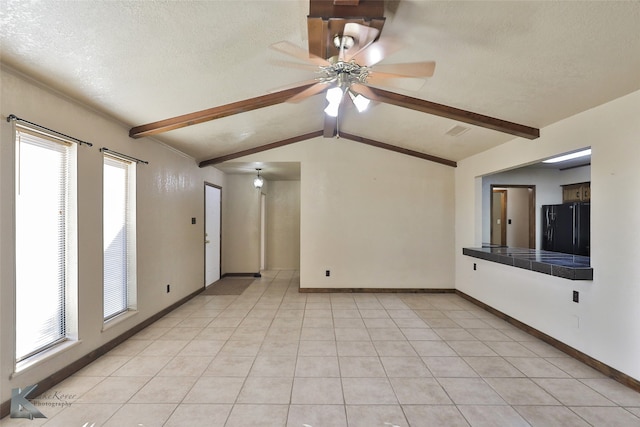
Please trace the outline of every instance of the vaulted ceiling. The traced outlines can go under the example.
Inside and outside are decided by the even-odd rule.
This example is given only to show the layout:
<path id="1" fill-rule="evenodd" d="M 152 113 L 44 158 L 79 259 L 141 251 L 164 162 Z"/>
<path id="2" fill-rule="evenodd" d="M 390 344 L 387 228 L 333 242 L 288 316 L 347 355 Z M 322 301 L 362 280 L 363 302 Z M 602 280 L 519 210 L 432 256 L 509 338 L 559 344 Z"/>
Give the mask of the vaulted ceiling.
<path id="1" fill-rule="evenodd" d="M 147 124 L 212 108 L 225 111 L 213 120 L 159 133 L 153 137 L 187 154 L 204 165 L 237 155 L 320 134 L 327 128 L 324 96 L 317 95 L 294 105 L 274 96 L 294 83 L 312 80 L 316 75 L 298 65 L 303 64 L 269 48 L 274 42 L 287 41 L 307 50 L 309 46 L 309 0 L 148 2 L 144 1 L 41 2 L 2 0 L 0 52 L 2 63 L 119 120 L 133 131 Z M 515 138 L 511 133 L 472 124 L 424 112 L 433 103 L 476 115 L 544 131 L 544 127 L 572 115 L 640 89 L 640 2 L 482 2 L 400 0 L 385 2 L 382 9 L 385 19 L 381 37 L 399 40 L 405 47 L 387 58 L 381 64 L 434 60 L 437 64 L 435 72 L 417 92 L 402 87 L 380 88 L 399 95 L 399 101 L 390 101 L 387 92 L 380 91 L 382 101 L 362 114 L 352 109 L 341 109 L 338 125 L 340 132 L 362 142 L 454 162 Z M 457 137 L 446 133 L 457 124 L 470 129 Z M 402 103 L 408 99 L 426 107 L 419 111 Z M 380 3 L 373 0 L 346 0 L 346 4 Z M 264 98 L 276 102 L 259 105 Z"/>

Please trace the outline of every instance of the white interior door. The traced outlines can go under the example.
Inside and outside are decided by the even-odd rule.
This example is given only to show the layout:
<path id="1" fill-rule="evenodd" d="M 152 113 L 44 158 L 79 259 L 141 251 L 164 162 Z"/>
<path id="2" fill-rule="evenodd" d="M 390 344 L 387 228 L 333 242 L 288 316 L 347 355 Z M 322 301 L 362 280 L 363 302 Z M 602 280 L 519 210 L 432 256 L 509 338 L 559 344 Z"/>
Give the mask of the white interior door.
<path id="1" fill-rule="evenodd" d="M 205 278 L 205 286 L 208 286 L 220 279 L 221 271 L 220 272 L 221 234 L 221 189 L 209 184 L 205 184 Z"/>

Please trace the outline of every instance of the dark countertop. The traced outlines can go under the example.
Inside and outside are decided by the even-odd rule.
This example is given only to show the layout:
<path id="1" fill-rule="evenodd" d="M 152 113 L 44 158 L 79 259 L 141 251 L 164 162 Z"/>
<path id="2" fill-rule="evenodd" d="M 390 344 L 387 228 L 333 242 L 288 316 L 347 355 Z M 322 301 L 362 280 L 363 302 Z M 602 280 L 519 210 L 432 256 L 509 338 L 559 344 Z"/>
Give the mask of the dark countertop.
<path id="1" fill-rule="evenodd" d="M 573 280 L 593 280 L 593 270 L 590 265 L 590 257 L 540 250 L 524 248 L 512 248 L 488 245 L 480 248 L 463 248 L 463 254 L 473 257 L 529 270 L 562 278 Z"/>

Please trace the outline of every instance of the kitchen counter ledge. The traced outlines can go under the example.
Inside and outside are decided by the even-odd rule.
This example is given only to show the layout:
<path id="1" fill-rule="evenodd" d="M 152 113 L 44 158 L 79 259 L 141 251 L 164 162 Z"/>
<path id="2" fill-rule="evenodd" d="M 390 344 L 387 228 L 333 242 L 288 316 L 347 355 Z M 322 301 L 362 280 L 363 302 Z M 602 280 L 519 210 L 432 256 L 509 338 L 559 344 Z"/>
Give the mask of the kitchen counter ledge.
<path id="1" fill-rule="evenodd" d="M 489 246 L 478 248 L 463 248 L 463 254 L 469 256 L 488 261 L 495 262 L 554 276 L 571 280 L 593 280 L 593 270 L 590 265 L 590 257 L 577 255 L 566 254 L 541 250 L 522 248 L 514 248 Z"/>

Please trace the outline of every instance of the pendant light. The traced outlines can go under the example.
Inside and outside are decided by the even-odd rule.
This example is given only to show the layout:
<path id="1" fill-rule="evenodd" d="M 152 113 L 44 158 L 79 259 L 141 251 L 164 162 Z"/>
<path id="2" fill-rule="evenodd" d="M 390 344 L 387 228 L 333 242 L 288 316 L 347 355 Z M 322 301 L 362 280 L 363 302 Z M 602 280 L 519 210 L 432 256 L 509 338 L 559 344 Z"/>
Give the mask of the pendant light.
<path id="1" fill-rule="evenodd" d="M 254 186 L 256 189 L 260 189 L 262 188 L 264 184 L 264 180 L 261 176 L 260 173 L 261 169 L 260 168 L 256 168 L 257 173 L 257 177 L 255 178 L 253 182 Z"/>

